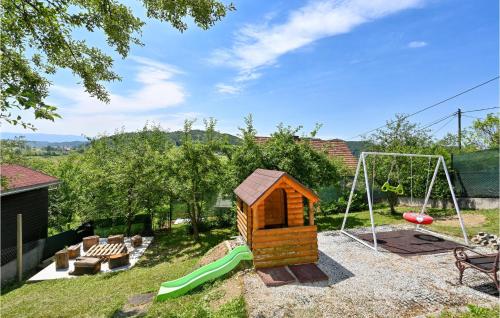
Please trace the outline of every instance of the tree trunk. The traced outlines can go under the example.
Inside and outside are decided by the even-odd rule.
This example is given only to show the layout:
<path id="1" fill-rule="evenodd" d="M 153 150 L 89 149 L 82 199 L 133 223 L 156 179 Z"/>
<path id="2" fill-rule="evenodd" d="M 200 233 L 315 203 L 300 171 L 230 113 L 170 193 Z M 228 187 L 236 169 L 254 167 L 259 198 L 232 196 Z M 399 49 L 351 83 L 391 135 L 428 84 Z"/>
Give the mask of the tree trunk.
<path id="1" fill-rule="evenodd" d="M 398 213 L 397 212 L 395 208 L 397 204 L 397 196 L 393 193 L 388 193 L 387 195 L 387 199 L 390 206 L 390 213 L 394 215 Z"/>
<path id="2" fill-rule="evenodd" d="M 173 201 L 171 198 L 169 204 L 168 221 L 168 229 L 171 230 L 172 228 L 172 223 L 173 207 Z"/>
<path id="3" fill-rule="evenodd" d="M 198 208 L 196 200 L 196 196 L 193 192 L 193 202 L 192 206 L 193 210 L 191 214 L 192 215 L 191 219 L 193 231 L 193 236 L 196 242 L 199 238 L 198 221 L 198 217 L 199 213 L 198 212 Z"/>

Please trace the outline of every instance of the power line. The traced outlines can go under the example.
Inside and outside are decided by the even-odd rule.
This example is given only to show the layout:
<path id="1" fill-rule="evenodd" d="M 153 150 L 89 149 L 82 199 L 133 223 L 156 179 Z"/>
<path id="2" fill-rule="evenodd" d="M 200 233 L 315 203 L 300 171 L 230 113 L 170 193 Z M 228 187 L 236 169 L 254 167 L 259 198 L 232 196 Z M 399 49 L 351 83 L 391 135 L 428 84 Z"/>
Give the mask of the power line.
<path id="1" fill-rule="evenodd" d="M 462 91 L 454 95 L 440 101 L 429 106 L 423 108 L 415 112 L 405 116 L 401 119 L 406 119 L 420 113 L 429 109 L 435 107 L 455 98 L 467 93 L 471 91 L 487 84 L 499 78 L 499 76 L 495 76 L 495 77 L 488 80 L 479 84 Z M 363 133 L 357 135 L 350 138 L 348 139 L 352 139 L 356 137 L 365 135 L 374 131 L 379 130 L 379 129 L 387 126 L 389 124 L 385 124 L 381 126 Z"/>
<path id="2" fill-rule="evenodd" d="M 480 119 L 482 118 L 474 116 L 468 115 L 463 115 L 464 117 L 476 119 Z"/>
<path id="3" fill-rule="evenodd" d="M 457 115 L 457 112 L 455 112 L 439 119 L 428 124 L 422 128 L 417 130 L 416 132 L 419 132 L 424 130 L 435 125 L 440 123 L 449 118 L 452 117 L 452 118 Z"/>
<path id="4" fill-rule="evenodd" d="M 498 109 L 498 107 L 488 107 L 490 108 L 485 108 L 472 110 L 466 111 L 462 111 L 462 113 L 466 113 L 475 112 L 483 111 L 487 110 Z"/>
<path id="5" fill-rule="evenodd" d="M 434 136 L 441 130 L 452 122 L 455 118 L 456 113 L 455 115 L 451 117 L 449 121 L 448 121 L 443 125 L 432 133 L 432 136 Z"/>

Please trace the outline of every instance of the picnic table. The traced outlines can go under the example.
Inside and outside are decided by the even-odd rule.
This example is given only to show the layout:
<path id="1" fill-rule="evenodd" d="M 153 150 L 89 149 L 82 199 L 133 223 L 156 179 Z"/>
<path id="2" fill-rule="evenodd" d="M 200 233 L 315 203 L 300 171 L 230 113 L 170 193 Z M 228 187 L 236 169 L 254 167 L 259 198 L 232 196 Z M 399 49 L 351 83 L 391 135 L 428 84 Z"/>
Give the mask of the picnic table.
<path id="1" fill-rule="evenodd" d="M 102 244 L 94 245 L 86 252 L 85 256 L 92 257 L 96 257 L 101 259 L 104 261 L 108 260 L 110 256 L 118 254 L 127 253 L 128 251 L 126 245 L 123 243 L 118 243 L 114 244 Z"/>

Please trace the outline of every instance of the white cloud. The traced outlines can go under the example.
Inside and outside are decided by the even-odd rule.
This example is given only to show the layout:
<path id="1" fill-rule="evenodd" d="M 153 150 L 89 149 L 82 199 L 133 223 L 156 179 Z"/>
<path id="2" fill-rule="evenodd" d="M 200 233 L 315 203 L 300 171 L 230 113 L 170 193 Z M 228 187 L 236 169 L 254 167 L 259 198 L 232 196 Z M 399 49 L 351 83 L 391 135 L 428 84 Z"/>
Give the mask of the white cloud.
<path id="1" fill-rule="evenodd" d="M 424 41 L 411 41 L 413 42 L 409 42 L 407 46 L 409 48 L 419 48 L 424 47 L 428 45 L 428 43 Z"/>
<path id="2" fill-rule="evenodd" d="M 359 0 L 323 1 L 312 1 L 306 5 L 291 12 L 283 23 L 272 24 L 267 17 L 263 24 L 247 25 L 237 32 L 233 45 L 228 49 L 214 51 L 210 59 L 213 64 L 226 65 L 237 69 L 239 73 L 236 79 L 249 80 L 257 78 L 260 74 L 258 70 L 275 64 L 280 56 L 301 48 L 321 39 L 349 32 L 357 26 L 403 10 L 420 6 L 424 0 Z"/>
<path id="3" fill-rule="evenodd" d="M 128 131 L 140 129 L 147 122 L 160 124 L 164 129 L 174 130 L 181 129 L 185 119 L 193 119 L 202 115 L 198 113 L 188 112 L 170 112 L 171 108 L 180 105 L 185 101 L 187 94 L 182 84 L 176 81 L 176 76 L 184 73 L 173 66 L 141 57 L 130 57 L 131 61 L 135 62 L 134 68 L 135 72 L 126 78 L 133 78 L 134 87 L 128 91 L 124 89 L 120 92 L 110 92 L 110 103 L 106 104 L 88 95 L 81 86 L 73 86 L 55 85 L 51 87 L 51 92 L 48 103 L 58 107 L 58 113 L 63 117 L 52 122 L 45 120 L 35 120 L 32 114 L 24 112 L 20 113 L 24 120 L 33 123 L 40 133 L 70 134 L 94 136 L 100 133 L 111 133 L 123 127 Z M 18 126 L 1 127 L 7 131 L 20 132 L 25 131 Z"/>
<path id="4" fill-rule="evenodd" d="M 219 83 L 215 85 L 215 87 L 218 92 L 222 94 L 238 94 L 240 91 L 241 93 L 241 88 L 237 86 L 230 85 L 222 83 Z"/>
<path id="5" fill-rule="evenodd" d="M 70 86 L 54 85 L 51 89 L 51 96 L 57 99 L 62 98 L 67 99 L 69 104 L 64 105 L 71 107 L 73 112 L 84 114 L 112 113 L 121 112 L 140 112 L 163 109 L 179 105 L 185 101 L 186 95 L 184 87 L 179 83 L 173 80 L 174 76 L 183 73 L 170 65 L 139 57 L 131 57 L 131 59 L 137 63 L 136 73 L 134 79 L 138 84 L 135 88 L 124 93 L 119 94 L 110 92 L 110 104 L 104 103 L 86 93 L 81 86 Z"/>

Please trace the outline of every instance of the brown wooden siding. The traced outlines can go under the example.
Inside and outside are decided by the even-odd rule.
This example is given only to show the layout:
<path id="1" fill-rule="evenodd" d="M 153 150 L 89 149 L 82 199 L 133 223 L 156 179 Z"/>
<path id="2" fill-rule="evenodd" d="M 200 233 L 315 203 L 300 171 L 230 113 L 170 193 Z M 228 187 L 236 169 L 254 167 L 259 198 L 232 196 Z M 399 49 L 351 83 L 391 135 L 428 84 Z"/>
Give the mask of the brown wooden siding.
<path id="1" fill-rule="evenodd" d="M 286 208 L 285 204 L 286 200 L 286 196 L 285 191 L 281 188 L 277 188 L 265 199 L 264 204 L 265 226 L 272 225 L 286 225 Z"/>
<path id="2" fill-rule="evenodd" d="M 288 185 L 285 185 L 286 196 L 287 198 L 288 220 L 288 227 L 303 226 L 304 224 L 304 213 L 303 200 L 303 196 Z"/>
<path id="3" fill-rule="evenodd" d="M 310 263 L 315 263 L 318 259 L 317 234 L 317 226 L 297 226 L 292 228 L 285 228 L 258 230 L 253 232 L 252 250 L 254 257 L 254 265 L 256 268 L 269 267 L 284 265 Z"/>

